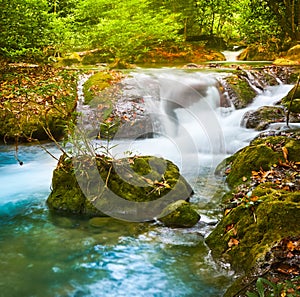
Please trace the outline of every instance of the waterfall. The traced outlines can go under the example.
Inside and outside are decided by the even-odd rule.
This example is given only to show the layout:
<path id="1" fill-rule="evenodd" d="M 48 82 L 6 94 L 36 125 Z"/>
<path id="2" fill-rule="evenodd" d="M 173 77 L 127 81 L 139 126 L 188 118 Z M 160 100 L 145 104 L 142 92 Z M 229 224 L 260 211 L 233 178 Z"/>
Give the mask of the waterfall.
<path id="1" fill-rule="evenodd" d="M 138 134 L 132 139 L 113 139 L 111 153 L 117 157 L 122 157 L 127 150 L 137 154 L 162 156 L 175 162 L 191 184 L 195 192 L 192 198 L 195 206 L 201 215 L 201 221 L 194 228 L 182 229 L 171 229 L 154 224 L 150 225 L 121 221 L 110 218 L 102 218 L 102 225 L 97 228 L 90 225 L 88 220 L 71 216 L 65 217 L 49 212 L 45 204 L 50 191 L 51 177 L 57 162 L 39 147 L 32 145 L 23 145 L 19 147 L 19 158 L 25 163 L 21 167 L 14 158 L 15 146 L 0 145 L 0 173 L 1 177 L 0 212 L 1 234 L 0 238 L 1 252 L 0 256 L 2 281 L 1 296 L 99 296 L 99 291 L 102 296 L 118 295 L 123 296 L 205 296 L 209 297 L 222 296 L 225 290 L 236 278 L 229 269 L 223 269 L 213 261 L 203 238 L 213 228 L 219 208 L 219 200 L 213 199 L 225 189 L 221 179 L 213 179 L 215 166 L 226 157 L 249 143 L 259 132 L 241 126 L 241 120 L 246 111 L 265 105 L 272 105 L 287 94 L 292 86 L 283 84 L 265 89 L 248 108 L 236 110 L 233 106 L 224 107 L 220 102 L 218 83 L 221 73 L 193 72 L 176 69 L 138 69 L 131 72 L 127 82 L 128 89 L 144 101 L 145 112 L 153 123 L 154 138 L 140 138 Z M 93 116 L 92 110 L 85 106 L 81 105 L 87 124 Z M 52 154 L 59 157 L 61 153 L 52 143 L 45 144 Z M 86 77 L 79 82 L 79 96 L 82 101 L 82 85 Z M 126 89 L 122 95 L 127 96 Z"/>
<path id="2" fill-rule="evenodd" d="M 226 62 L 235 62 L 237 61 L 237 57 L 240 55 L 243 50 L 242 48 L 241 50 L 235 51 L 224 51 L 222 52 L 226 59 Z"/>
<path id="3" fill-rule="evenodd" d="M 130 152 L 138 154 L 151 154 L 161 156 L 169 159 L 178 165 L 183 175 L 196 176 L 202 166 L 208 166 L 212 172 L 219 162 L 229 155 L 248 144 L 259 132 L 251 129 L 247 129 L 241 126 L 242 117 L 247 111 L 252 110 L 264 105 L 272 105 L 287 94 L 291 86 L 282 84 L 276 86 L 259 89 L 259 93 L 252 104 L 244 109 L 237 110 L 231 105 L 224 107 L 221 103 L 223 99 L 219 91 L 218 86 L 224 75 L 212 72 L 189 71 L 177 69 L 142 69 L 131 72 L 131 82 L 145 101 L 145 112 L 151 115 L 155 138 L 139 140 L 138 134 L 136 139 L 112 142 L 112 146 L 117 144 L 113 154 L 123 157 L 122 152 Z M 244 72 L 253 86 L 255 77 L 252 72 Z"/>

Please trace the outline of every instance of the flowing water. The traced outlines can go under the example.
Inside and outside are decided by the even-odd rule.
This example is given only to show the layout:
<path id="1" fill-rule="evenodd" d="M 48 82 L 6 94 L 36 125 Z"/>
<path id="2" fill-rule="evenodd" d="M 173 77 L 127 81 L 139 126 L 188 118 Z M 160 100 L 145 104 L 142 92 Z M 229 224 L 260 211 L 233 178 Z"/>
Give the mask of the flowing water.
<path id="1" fill-rule="evenodd" d="M 120 140 L 114 153 L 121 154 L 126 150 L 143 154 L 156 154 L 173 160 L 194 188 L 195 194 L 191 200 L 197 208 L 202 217 L 200 221 L 195 227 L 188 229 L 172 229 L 163 227 L 156 223 L 138 223 L 121 221 L 111 218 L 104 218 L 101 227 L 95 228 L 85 219 L 58 216 L 49 212 L 45 202 L 50 191 L 52 173 L 57 161 L 39 147 L 30 145 L 20 146 L 18 158 L 25 163 L 21 167 L 15 159 L 13 146 L 0 146 L 0 172 L 1 180 L 0 203 L 0 222 L 1 226 L 0 241 L 0 293 L 0 297 L 108 296 L 144 296 L 151 297 L 188 296 L 213 297 L 222 296 L 227 286 L 232 282 L 234 275 L 229 267 L 217 265 L 213 260 L 204 242 L 205 237 L 213 227 L 219 217 L 218 201 L 225 190 L 224 181 L 213 174 L 216 164 L 229 154 L 246 145 L 258 133 L 240 126 L 241 118 L 247 110 L 263 105 L 271 105 L 286 94 L 292 86 L 282 85 L 270 88 L 259 95 L 249 108 L 237 111 L 232 108 L 223 108 L 219 106 L 219 96 L 214 80 L 217 75 L 213 73 L 187 72 L 171 69 L 141 70 L 132 73 L 131 80 L 143 97 L 154 122 L 159 126 L 156 138 L 135 140 Z M 61 154 L 51 143 L 46 148 L 57 157 Z M 201 81 L 196 92 L 194 83 Z M 187 99 L 181 102 L 181 96 Z"/>

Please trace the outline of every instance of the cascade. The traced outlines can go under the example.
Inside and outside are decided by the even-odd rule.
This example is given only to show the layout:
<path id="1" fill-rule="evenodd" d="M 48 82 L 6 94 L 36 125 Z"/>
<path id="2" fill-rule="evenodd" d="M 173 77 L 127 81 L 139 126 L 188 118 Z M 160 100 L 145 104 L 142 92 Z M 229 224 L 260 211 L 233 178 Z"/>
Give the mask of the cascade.
<path id="1" fill-rule="evenodd" d="M 171 159 L 180 167 L 183 174 L 191 181 L 194 190 L 193 203 L 201 215 L 201 221 L 192 229 L 174 229 L 153 225 L 127 223 L 109 218 L 103 218 L 103 228 L 93 228 L 86 219 L 56 216 L 48 211 L 45 202 L 50 190 L 52 172 L 57 162 L 38 147 L 32 146 L 23 146 L 18 149 L 24 166 L 19 166 L 14 159 L 14 147 L 0 145 L 1 205 L 0 219 L 1 229 L 0 243 L 2 252 L 0 256 L 1 268 L 1 291 L 3 296 L 35 296 L 39 297 L 66 296 L 99 296 L 99 291 L 104 296 L 118 295 L 126 297 L 131 296 L 202 296 L 213 297 L 222 296 L 227 287 L 235 280 L 233 274 L 228 267 L 223 268 L 213 261 L 203 239 L 214 227 L 206 222 L 215 222 L 220 203 L 211 198 L 225 189 L 221 180 L 215 180 L 211 177 L 218 162 L 249 143 L 259 132 L 243 128 L 240 123 L 245 112 L 263 105 L 272 105 L 287 94 L 292 86 L 283 84 L 268 88 L 258 95 L 252 104 L 245 109 L 235 110 L 233 106 L 225 107 L 220 104 L 221 99 L 218 89 L 218 82 L 223 76 L 219 73 L 191 72 L 174 69 L 141 69 L 132 72 L 123 95 L 134 92 L 136 96 L 143 98 L 146 112 L 154 123 L 155 138 L 139 138 L 137 134 L 133 139 L 113 139 L 112 144 L 112 153 L 121 157 L 124 151 L 143 154 L 154 154 Z M 62 153 L 49 143 L 46 148 L 58 157 Z M 82 95 L 83 78 L 79 86 L 79 95 Z M 88 118 L 92 112 L 88 109 L 83 112 Z"/>

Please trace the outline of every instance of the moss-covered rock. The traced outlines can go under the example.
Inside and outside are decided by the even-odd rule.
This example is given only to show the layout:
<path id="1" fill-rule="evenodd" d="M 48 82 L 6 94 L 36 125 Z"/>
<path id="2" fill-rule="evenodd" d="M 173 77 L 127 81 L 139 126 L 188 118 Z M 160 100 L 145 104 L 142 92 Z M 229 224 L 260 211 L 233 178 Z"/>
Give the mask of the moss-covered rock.
<path id="1" fill-rule="evenodd" d="M 230 263 L 235 270 L 240 272 L 241 277 L 229 288 L 224 296 L 231 297 L 244 293 L 248 283 L 256 279 L 258 274 L 273 269 L 273 262 L 268 259 L 269 252 L 281 241 L 285 239 L 299 236 L 299 227 L 297 223 L 300 218 L 300 184 L 299 180 L 300 164 L 300 144 L 299 131 L 290 131 L 278 136 L 261 137 L 254 140 L 249 145 L 227 159 L 222 166 L 230 165 L 226 169 L 227 177 L 226 179 L 231 188 L 231 192 L 226 193 L 223 197 L 224 215 L 212 233 L 207 237 L 206 242 L 212 251 L 213 258 Z"/>
<path id="2" fill-rule="evenodd" d="M 103 216 L 103 210 L 110 215 L 114 213 L 114 209 L 120 207 L 119 211 L 123 212 L 129 216 L 136 211 L 135 206 L 142 206 L 144 211 L 149 214 L 148 218 L 154 219 L 150 213 L 156 213 L 156 218 L 166 206 L 178 200 L 188 200 L 192 193 L 192 189 L 186 181 L 180 174 L 177 166 L 168 160 L 151 156 L 136 157 L 113 160 L 107 157 L 102 156 L 98 156 L 94 159 L 87 157 L 81 157 L 78 161 L 63 155 L 60 159 L 56 169 L 54 170 L 52 182 L 52 191 L 47 200 L 47 203 L 50 209 L 60 212 L 90 216 Z M 154 206 L 148 202 L 156 201 Z M 184 221 L 185 212 L 182 215 Z M 133 203 L 125 203 L 129 201 Z"/>
<path id="3" fill-rule="evenodd" d="M 237 73 L 238 74 L 229 76 L 224 80 L 226 80 L 227 88 L 230 94 L 229 94 L 233 104 L 234 104 L 235 108 L 239 109 L 244 108 L 250 104 L 252 102 L 256 95 L 256 93 L 250 85 L 246 78 L 241 72 L 237 72 Z"/>
<path id="4" fill-rule="evenodd" d="M 249 111 L 244 115 L 242 120 L 242 124 L 244 127 L 254 129 L 259 131 L 267 129 L 270 123 L 283 122 L 285 121 L 285 112 L 282 107 L 268 106 L 263 106 L 254 111 Z"/>
<path id="5" fill-rule="evenodd" d="M 83 91 L 84 91 L 85 104 L 89 104 L 92 100 L 98 99 L 96 103 L 108 104 L 108 102 L 107 101 L 103 102 L 104 98 L 99 97 L 99 92 L 110 86 L 113 79 L 112 73 L 108 71 L 99 71 L 93 75 L 84 83 L 84 87 Z M 112 107 L 109 104 L 110 108 Z"/>
<path id="6" fill-rule="evenodd" d="M 159 217 L 159 221 L 160 221 L 166 226 L 176 228 L 192 227 L 200 220 L 200 216 L 193 208 L 190 203 L 187 202 L 183 200 L 179 200 L 167 206 L 160 215 Z"/>
<path id="7" fill-rule="evenodd" d="M 261 202 L 256 207 L 247 207 L 247 205 L 240 205 L 232 210 L 225 216 L 214 230 L 208 237 L 206 242 L 212 250 L 214 257 L 230 262 L 234 269 L 248 273 L 256 264 L 260 260 L 264 258 L 266 254 L 276 242 L 287 236 L 294 236 L 299 234 L 299 230 L 297 222 L 300 218 L 300 214 L 299 193 L 269 188 L 268 185 L 262 185 L 260 189 L 251 195 L 260 194 L 259 198 Z M 264 191 L 260 192 L 261 188 Z"/>
<path id="8" fill-rule="evenodd" d="M 274 64 L 279 65 L 299 65 L 300 63 L 300 45 L 296 45 L 294 46 L 288 50 L 288 52 L 283 57 L 277 58 L 274 62 Z"/>
<path id="9" fill-rule="evenodd" d="M 248 47 L 238 56 L 238 60 L 249 61 L 273 61 L 275 58 L 276 60 L 276 53 L 271 51 L 270 50 L 269 48 L 261 46 L 262 45 L 252 45 Z"/>
<path id="10" fill-rule="evenodd" d="M 56 64 L 56 66 L 62 67 L 63 66 L 70 66 L 76 64 L 80 64 L 82 60 L 78 53 L 74 52 L 75 53 L 68 53 L 65 57 L 59 58 Z"/>
<path id="11" fill-rule="evenodd" d="M 296 113 L 300 113 L 300 84 L 296 84 L 289 92 L 281 101 L 281 105 L 282 103 L 286 108 L 290 110 L 290 112 Z"/>
<path id="12" fill-rule="evenodd" d="M 288 157 L 290 161 L 297 161 L 299 158 L 300 144 L 300 140 L 297 139 L 287 138 L 283 136 L 271 136 L 266 138 L 258 138 L 251 142 L 250 145 L 242 149 L 227 159 L 223 166 L 230 165 L 230 169 L 227 170 L 228 174 L 226 180 L 229 186 L 232 187 L 242 183 L 250 177 L 253 170 L 258 170 L 261 168 L 264 170 L 268 170 L 272 165 L 277 163 L 280 160 L 285 161 L 283 150 L 285 147 L 288 151 Z"/>

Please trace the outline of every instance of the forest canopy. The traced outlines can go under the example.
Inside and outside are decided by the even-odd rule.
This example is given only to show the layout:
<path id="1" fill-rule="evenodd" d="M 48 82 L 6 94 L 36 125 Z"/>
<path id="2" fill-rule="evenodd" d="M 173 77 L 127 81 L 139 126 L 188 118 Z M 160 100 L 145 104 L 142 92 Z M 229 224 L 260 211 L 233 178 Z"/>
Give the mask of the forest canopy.
<path id="1" fill-rule="evenodd" d="M 46 57 L 62 55 L 67 52 L 81 51 L 96 48 L 112 59 L 120 58 L 134 61 L 141 55 L 153 48 L 169 43 L 184 46 L 185 41 L 205 41 L 209 37 L 219 38 L 225 41 L 220 45 L 240 44 L 247 45 L 255 43 L 272 47 L 278 51 L 285 50 L 285 46 L 295 44 L 300 38 L 299 30 L 300 22 L 300 0 L 243 0 L 239 1 L 219 0 L 172 0 L 168 1 L 160 0 L 131 0 L 125 1 L 111 0 L 1 0 L 0 21 L 1 32 L 0 39 L 0 55 L 12 61 L 27 59 L 38 60 Z"/>

